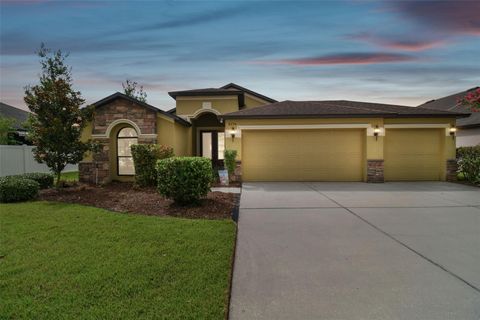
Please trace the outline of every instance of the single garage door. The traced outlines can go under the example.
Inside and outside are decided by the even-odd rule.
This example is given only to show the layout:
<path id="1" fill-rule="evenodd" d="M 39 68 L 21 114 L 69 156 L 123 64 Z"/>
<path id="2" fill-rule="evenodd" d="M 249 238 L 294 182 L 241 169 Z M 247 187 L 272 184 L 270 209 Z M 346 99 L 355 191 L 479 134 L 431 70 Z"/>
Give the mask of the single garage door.
<path id="1" fill-rule="evenodd" d="M 440 180 L 441 176 L 441 152 L 442 154 L 441 142 L 445 131 L 441 129 L 387 129 L 386 132 L 384 148 L 385 155 L 384 164 L 384 172 L 385 180 L 390 181 L 397 181 Z"/>
<path id="2" fill-rule="evenodd" d="M 242 178 L 246 181 L 362 181 L 364 164 L 364 149 L 365 131 L 358 129 L 321 129 L 317 130 L 248 130 L 242 131 Z"/>

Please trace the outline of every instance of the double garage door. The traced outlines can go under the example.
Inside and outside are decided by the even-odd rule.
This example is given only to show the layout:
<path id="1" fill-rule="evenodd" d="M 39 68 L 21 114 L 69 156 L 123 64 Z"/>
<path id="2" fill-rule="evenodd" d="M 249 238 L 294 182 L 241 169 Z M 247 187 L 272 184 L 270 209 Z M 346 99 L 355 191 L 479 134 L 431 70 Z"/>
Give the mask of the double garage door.
<path id="1" fill-rule="evenodd" d="M 242 164 L 244 181 L 363 181 L 366 169 L 365 144 L 365 129 L 321 129 L 319 130 L 246 130 L 242 132 Z M 441 129 L 392 129 L 387 131 L 384 144 L 385 160 L 385 179 L 390 181 L 401 180 L 439 180 L 441 176 L 440 164 L 441 160 Z"/>

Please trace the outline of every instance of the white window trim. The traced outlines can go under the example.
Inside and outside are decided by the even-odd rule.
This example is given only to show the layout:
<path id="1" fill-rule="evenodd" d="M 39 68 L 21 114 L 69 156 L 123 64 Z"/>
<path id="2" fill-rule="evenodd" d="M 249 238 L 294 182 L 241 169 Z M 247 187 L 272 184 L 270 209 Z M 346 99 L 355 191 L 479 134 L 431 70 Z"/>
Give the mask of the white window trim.
<path id="1" fill-rule="evenodd" d="M 241 137 L 241 131 L 244 130 L 291 130 L 314 129 L 367 129 L 371 127 L 371 125 L 367 123 L 362 123 L 358 124 L 319 124 L 297 125 L 239 125 L 237 128 L 237 132 L 235 137 Z"/>
<path id="2" fill-rule="evenodd" d="M 445 130 L 445 134 L 446 136 L 450 136 L 450 130 L 451 124 L 439 123 L 436 124 L 434 123 L 431 124 L 386 124 L 385 127 L 387 129 L 443 129 Z"/>
<path id="3" fill-rule="evenodd" d="M 383 126 L 387 129 L 391 129 L 400 128 L 400 129 L 407 128 L 449 128 L 451 124 L 447 124 L 441 123 L 439 124 L 386 124 Z"/>

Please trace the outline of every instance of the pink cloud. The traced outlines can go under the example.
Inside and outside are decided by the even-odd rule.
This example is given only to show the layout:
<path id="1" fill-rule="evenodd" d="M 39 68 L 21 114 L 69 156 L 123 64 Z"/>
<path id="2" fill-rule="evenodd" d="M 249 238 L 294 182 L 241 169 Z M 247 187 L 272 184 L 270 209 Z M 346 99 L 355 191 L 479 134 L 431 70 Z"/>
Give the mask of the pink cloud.
<path id="1" fill-rule="evenodd" d="M 395 36 L 377 36 L 372 34 L 366 33 L 360 33 L 346 37 L 350 39 L 363 41 L 367 42 L 389 49 L 391 49 L 416 52 L 414 51 L 422 51 L 442 46 L 446 44 L 446 40 L 428 39 L 395 39 Z"/>
<path id="2" fill-rule="evenodd" d="M 390 53 L 347 53 L 341 54 L 336 54 L 320 56 L 300 58 L 291 59 L 255 61 L 252 63 L 261 64 L 275 64 L 298 65 L 327 65 L 350 64 L 370 64 L 391 63 L 412 61 L 417 60 L 417 58 L 409 55 Z"/>

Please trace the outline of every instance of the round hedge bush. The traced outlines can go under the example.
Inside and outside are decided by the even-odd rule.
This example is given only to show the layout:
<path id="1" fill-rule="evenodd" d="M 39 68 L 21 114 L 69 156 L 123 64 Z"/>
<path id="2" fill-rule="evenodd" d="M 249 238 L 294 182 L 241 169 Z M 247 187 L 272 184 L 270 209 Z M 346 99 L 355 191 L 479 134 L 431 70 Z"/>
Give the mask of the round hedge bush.
<path id="1" fill-rule="evenodd" d="M 177 203 L 182 205 L 195 204 L 199 202 L 200 198 L 206 196 L 210 190 L 210 186 L 213 179 L 213 174 L 211 160 L 206 158 L 198 157 L 175 157 L 157 161 L 158 182 L 157 186 L 160 193 L 164 196 L 173 200 Z"/>
<path id="2" fill-rule="evenodd" d="M 40 187 L 39 183 L 33 180 L 20 177 L 4 177 L 0 179 L 0 202 L 17 202 L 31 200 L 37 197 Z"/>
<path id="3" fill-rule="evenodd" d="M 32 173 L 26 173 L 20 176 L 27 179 L 33 180 L 39 183 L 40 189 L 45 189 L 50 188 L 53 186 L 54 182 L 54 175 L 50 173 L 42 173 L 36 172 Z"/>

